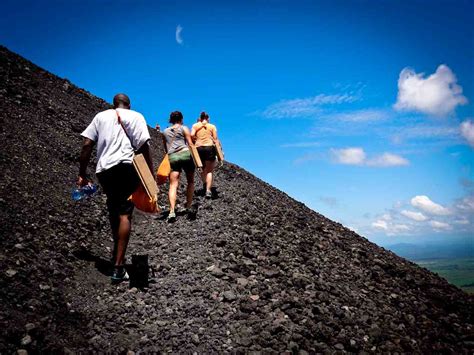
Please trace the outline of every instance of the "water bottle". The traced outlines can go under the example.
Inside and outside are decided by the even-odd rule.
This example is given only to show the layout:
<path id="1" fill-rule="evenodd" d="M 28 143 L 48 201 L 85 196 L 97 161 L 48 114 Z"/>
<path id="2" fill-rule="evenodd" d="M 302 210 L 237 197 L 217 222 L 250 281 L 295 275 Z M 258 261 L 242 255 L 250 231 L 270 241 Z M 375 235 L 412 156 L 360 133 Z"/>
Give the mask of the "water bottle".
<path id="1" fill-rule="evenodd" d="M 74 189 L 72 192 L 72 199 L 75 201 L 81 200 L 85 197 L 93 195 L 97 190 L 97 186 L 94 184 L 89 184 L 82 187 Z"/>

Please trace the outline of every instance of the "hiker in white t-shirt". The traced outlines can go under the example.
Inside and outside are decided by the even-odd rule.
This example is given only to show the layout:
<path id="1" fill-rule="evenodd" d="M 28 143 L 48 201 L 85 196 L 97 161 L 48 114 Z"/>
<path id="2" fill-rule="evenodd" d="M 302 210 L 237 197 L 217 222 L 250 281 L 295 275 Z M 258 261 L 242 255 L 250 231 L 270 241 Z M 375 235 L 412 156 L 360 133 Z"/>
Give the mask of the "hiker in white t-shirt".
<path id="1" fill-rule="evenodd" d="M 128 198 L 136 189 L 140 181 L 133 165 L 134 152 L 143 154 L 152 172 L 153 171 L 152 160 L 148 143 L 150 137 L 145 119 L 141 114 L 130 109 L 130 99 L 124 94 L 117 94 L 113 100 L 114 108 L 98 113 L 87 128 L 81 134 L 84 138 L 80 159 L 80 170 L 77 185 L 83 186 L 89 183 L 86 172 L 94 144 L 97 145 L 97 158 L 96 175 L 107 197 L 107 204 L 114 242 L 113 258 L 114 268 L 112 275 L 112 283 L 118 283 L 128 279 L 128 275 L 124 267 L 125 261 L 125 256 L 131 229 L 131 218 L 134 206 Z"/>

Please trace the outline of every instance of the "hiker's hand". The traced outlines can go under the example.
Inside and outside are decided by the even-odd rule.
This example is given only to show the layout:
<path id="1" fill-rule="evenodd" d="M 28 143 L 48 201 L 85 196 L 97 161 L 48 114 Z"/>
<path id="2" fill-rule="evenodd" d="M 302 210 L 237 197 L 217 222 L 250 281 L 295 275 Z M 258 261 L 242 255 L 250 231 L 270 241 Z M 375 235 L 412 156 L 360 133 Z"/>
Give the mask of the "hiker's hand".
<path id="1" fill-rule="evenodd" d="M 89 184 L 90 183 L 88 179 L 83 177 L 79 176 L 77 181 L 77 185 L 80 187 L 82 187 Z"/>

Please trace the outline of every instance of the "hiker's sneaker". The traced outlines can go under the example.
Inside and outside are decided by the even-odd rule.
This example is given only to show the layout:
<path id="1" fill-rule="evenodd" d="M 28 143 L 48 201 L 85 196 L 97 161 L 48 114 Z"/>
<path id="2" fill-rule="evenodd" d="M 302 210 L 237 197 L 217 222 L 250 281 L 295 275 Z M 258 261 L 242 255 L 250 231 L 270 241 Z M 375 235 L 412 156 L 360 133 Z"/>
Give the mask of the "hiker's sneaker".
<path id="1" fill-rule="evenodd" d="M 170 223 L 175 221 L 176 219 L 176 213 L 174 211 L 170 211 L 170 212 L 167 219 Z"/>
<path id="2" fill-rule="evenodd" d="M 206 191 L 205 196 L 206 199 L 211 199 L 212 197 L 212 192 L 210 191 Z"/>
<path id="3" fill-rule="evenodd" d="M 115 267 L 112 274 L 111 279 L 112 284 L 118 284 L 124 281 L 128 281 L 129 280 L 129 276 L 124 267 Z"/>
<path id="4" fill-rule="evenodd" d="M 191 206 L 191 207 L 186 209 L 186 213 L 189 220 L 195 220 L 197 215 L 197 206 Z"/>

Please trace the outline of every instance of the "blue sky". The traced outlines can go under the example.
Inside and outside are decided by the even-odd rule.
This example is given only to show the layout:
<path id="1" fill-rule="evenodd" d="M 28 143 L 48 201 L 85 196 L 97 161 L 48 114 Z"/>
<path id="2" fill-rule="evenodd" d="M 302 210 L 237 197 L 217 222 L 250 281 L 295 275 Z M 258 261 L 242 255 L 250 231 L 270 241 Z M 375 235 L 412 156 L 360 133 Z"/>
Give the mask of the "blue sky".
<path id="1" fill-rule="evenodd" d="M 202 110 L 207 111 L 216 125 L 228 160 L 241 166 L 317 211 L 354 229 L 371 240 L 383 245 L 411 242 L 472 240 L 474 217 L 474 90 L 474 34 L 473 23 L 474 3 L 470 1 L 250 1 L 221 2 L 126 1 L 3 1 L 0 28 L 0 43 L 50 71 L 109 101 L 116 92 L 126 92 L 131 97 L 133 108 L 143 113 L 150 125 L 166 126 L 169 113 L 174 110 L 182 110 L 187 124 L 191 125 Z"/>

